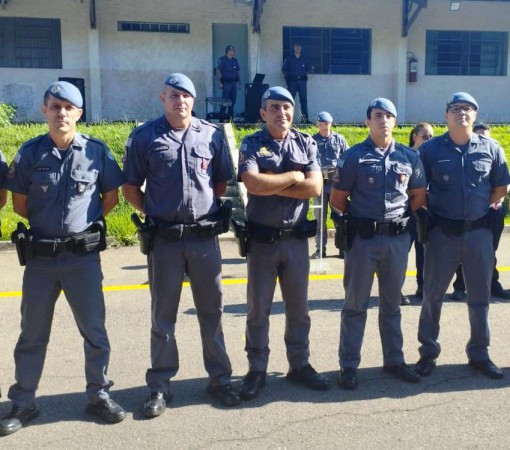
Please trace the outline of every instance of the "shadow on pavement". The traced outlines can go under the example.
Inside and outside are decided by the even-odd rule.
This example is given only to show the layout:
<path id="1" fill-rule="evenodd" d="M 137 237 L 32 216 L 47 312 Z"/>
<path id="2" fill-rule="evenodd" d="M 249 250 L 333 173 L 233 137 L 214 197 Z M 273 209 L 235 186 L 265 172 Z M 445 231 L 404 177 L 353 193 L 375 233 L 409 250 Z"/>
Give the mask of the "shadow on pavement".
<path id="1" fill-rule="evenodd" d="M 330 381 L 331 387 L 330 391 L 313 391 L 287 381 L 284 374 L 277 372 L 268 373 L 266 386 L 262 389 L 258 398 L 248 402 L 242 402 L 238 408 L 257 408 L 271 403 L 284 402 L 341 403 L 385 398 L 400 399 L 419 395 L 423 393 L 447 393 L 491 389 L 504 389 L 510 387 L 510 369 L 505 369 L 506 378 L 502 380 L 490 380 L 479 374 L 466 365 L 439 365 L 431 376 L 422 379 L 420 383 L 410 384 L 401 381 L 383 372 L 381 367 L 362 368 L 358 370 L 359 387 L 353 391 L 344 391 L 337 384 L 338 371 L 323 373 Z M 68 393 L 52 396 L 41 396 L 36 399 L 42 415 L 26 426 L 37 426 L 43 424 L 70 421 L 96 422 L 101 425 L 109 426 L 97 418 L 85 413 L 85 395 L 81 393 Z M 167 407 L 171 410 L 195 405 L 208 404 L 219 409 L 229 409 L 206 393 L 207 377 L 194 379 L 172 381 L 172 391 L 175 397 Z M 146 385 L 122 390 L 112 390 L 112 397 L 136 420 L 158 420 L 147 419 L 142 415 L 141 406 L 148 393 Z M 0 415 L 6 415 L 10 408 L 10 403 L 5 401 L 0 404 Z M 233 386 L 239 388 L 242 377 L 233 377 Z"/>

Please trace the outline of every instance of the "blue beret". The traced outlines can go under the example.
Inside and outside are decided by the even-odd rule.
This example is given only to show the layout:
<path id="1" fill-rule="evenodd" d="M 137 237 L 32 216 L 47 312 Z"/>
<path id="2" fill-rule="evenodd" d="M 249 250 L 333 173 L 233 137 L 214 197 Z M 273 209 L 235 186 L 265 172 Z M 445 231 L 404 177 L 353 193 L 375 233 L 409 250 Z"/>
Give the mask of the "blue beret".
<path id="1" fill-rule="evenodd" d="M 174 88 L 187 92 L 192 95 L 193 98 L 196 98 L 196 91 L 193 82 L 186 75 L 179 73 L 171 73 L 165 81 L 165 84 Z"/>
<path id="2" fill-rule="evenodd" d="M 375 98 L 369 105 L 367 111 L 367 117 L 370 118 L 370 116 L 372 109 L 381 109 L 391 114 L 396 118 L 397 116 L 397 111 L 395 105 L 389 100 L 385 98 Z"/>
<path id="3" fill-rule="evenodd" d="M 286 101 L 290 102 L 294 106 L 295 104 L 294 99 L 288 90 L 284 88 L 279 86 L 275 86 L 270 88 L 265 91 L 262 97 L 262 101 L 273 99 L 272 100 Z"/>
<path id="4" fill-rule="evenodd" d="M 68 101 L 80 109 L 83 105 L 83 98 L 78 88 L 72 84 L 68 82 L 63 81 L 59 81 L 51 84 L 46 90 L 45 95 L 50 94 L 55 97 L 64 100 Z"/>
<path id="5" fill-rule="evenodd" d="M 450 97 L 447 103 L 447 105 L 446 110 L 447 108 L 447 111 L 451 104 L 462 103 L 468 103 L 474 106 L 477 111 L 479 107 L 478 104 L 474 98 L 469 94 L 465 92 L 457 92 Z"/>
<path id="6" fill-rule="evenodd" d="M 235 46 L 231 45 L 227 45 L 225 50 L 225 54 L 226 53 L 231 50 L 235 51 Z"/>
<path id="7" fill-rule="evenodd" d="M 317 120 L 318 122 L 322 122 L 333 123 L 333 118 L 330 113 L 329 113 L 325 111 L 321 111 L 317 116 Z"/>

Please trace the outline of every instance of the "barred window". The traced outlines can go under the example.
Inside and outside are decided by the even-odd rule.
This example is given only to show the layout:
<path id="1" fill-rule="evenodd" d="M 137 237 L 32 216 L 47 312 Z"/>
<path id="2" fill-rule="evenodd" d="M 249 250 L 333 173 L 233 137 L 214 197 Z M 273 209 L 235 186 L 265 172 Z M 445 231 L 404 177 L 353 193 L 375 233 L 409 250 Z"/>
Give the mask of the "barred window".
<path id="1" fill-rule="evenodd" d="M 0 17 L 0 67 L 23 68 L 62 68 L 61 35 L 60 19 L 19 18 L 13 17 Z"/>
<path id="2" fill-rule="evenodd" d="M 122 21 L 118 21 L 118 31 L 150 32 L 169 33 L 177 33 L 190 34 L 190 25 L 186 23 L 168 23 L 146 22 Z"/>
<path id="3" fill-rule="evenodd" d="M 426 52 L 425 75 L 432 75 L 507 76 L 508 43 L 508 32 L 476 31 L 453 31 L 427 30 L 426 35 Z"/>

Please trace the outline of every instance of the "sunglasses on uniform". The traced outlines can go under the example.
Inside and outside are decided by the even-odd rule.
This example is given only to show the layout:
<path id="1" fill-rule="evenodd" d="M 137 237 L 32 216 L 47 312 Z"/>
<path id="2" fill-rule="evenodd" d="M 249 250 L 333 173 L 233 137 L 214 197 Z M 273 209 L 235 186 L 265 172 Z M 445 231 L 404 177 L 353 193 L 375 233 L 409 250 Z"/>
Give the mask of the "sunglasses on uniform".
<path id="1" fill-rule="evenodd" d="M 475 108 L 471 105 L 455 105 L 450 107 L 449 106 L 448 110 L 450 113 L 457 114 L 461 112 L 465 113 L 469 113 L 475 110 Z"/>
<path id="2" fill-rule="evenodd" d="M 419 137 L 424 141 L 426 141 L 432 138 L 433 136 L 434 135 L 426 134 L 418 134 Z"/>

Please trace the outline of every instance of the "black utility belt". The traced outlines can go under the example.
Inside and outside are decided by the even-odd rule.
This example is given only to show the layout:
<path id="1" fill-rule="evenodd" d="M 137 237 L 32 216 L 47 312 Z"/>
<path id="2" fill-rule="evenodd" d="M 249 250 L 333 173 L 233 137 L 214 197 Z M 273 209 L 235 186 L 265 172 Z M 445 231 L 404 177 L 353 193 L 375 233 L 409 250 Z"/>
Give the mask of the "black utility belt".
<path id="1" fill-rule="evenodd" d="M 408 232 L 408 225 L 409 217 L 402 217 L 394 220 L 394 221 L 387 223 L 378 222 L 372 219 L 357 218 L 349 217 L 349 226 L 352 227 L 352 232 L 357 233 L 361 238 L 370 239 L 376 234 L 393 236 Z"/>
<path id="2" fill-rule="evenodd" d="M 164 239 L 172 241 L 176 241 L 188 236 L 204 238 L 216 236 L 224 232 L 223 229 L 223 221 L 219 221 L 206 226 L 202 226 L 197 224 L 158 224 L 156 235 Z"/>
<path id="3" fill-rule="evenodd" d="M 222 78 L 220 79 L 221 83 L 230 83 L 236 82 L 240 81 L 236 78 Z"/>
<path id="4" fill-rule="evenodd" d="M 291 81 L 306 80 L 304 81 L 308 80 L 308 76 L 306 75 L 302 76 L 290 76 L 289 78 Z"/>
<path id="5" fill-rule="evenodd" d="M 304 239 L 315 236 L 317 232 L 317 220 L 308 221 L 308 220 L 296 227 L 290 228 L 276 228 L 259 225 L 247 222 L 248 237 L 251 240 L 262 243 L 272 243 L 279 240 L 284 240 L 293 238 Z"/>
<path id="6" fill-rule="evenodd" d="M 483 228 L 492 229 L 491 213 L 489 212 L 488 214 L 476 220 L 472 221 L 468 221 L 447 219 L 436 215 L 431 215 L 430 226 L 431 229 L 436 226 L 440 227 L 442 231 L 446 234 L 460 235 L 464 233 L 476 229 Z"/>
<path id="7" fill-rule="evenodd" d="M 33 240 L 30 245 L 32 254 L 35 257 L 55 257 L 63 253 L 71 253 L 80 255 L 94 251 L 99 251 L 101 244 L 101 232 L 83 232 L 66 239 L 57 239 L 53 240 L 49 239 Z"/>

